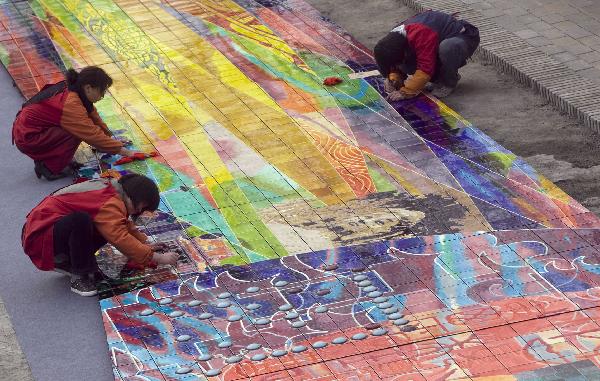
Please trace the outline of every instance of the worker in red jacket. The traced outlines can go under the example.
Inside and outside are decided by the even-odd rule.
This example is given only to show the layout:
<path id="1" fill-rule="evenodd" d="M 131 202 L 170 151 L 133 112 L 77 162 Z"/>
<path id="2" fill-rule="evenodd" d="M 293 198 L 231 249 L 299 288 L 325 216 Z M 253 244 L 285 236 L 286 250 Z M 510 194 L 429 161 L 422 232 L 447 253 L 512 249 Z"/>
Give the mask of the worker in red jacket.
<path id="1" fill-rule="evenodd" d="M 75 153 L 80 143 L 84 141 L 101 152 L 131 156 L 135 153 L 123 147 L 123 142 L 111 137 L 111 133 L 99 115 L 93 104 L 102 99 L 106 91 L 112 84 L 112 78 L 99 67 L 87 67 L 78 72 L 70 68 L 66 75 L 66 80 L 52 85 L 48 85 L 26 102 L 18 113 L 13 125 L 13 142 L 21 152 L 33 159 L 35 164 L 35 172 L 38 178 L 43 176 L 48 180 L 54 180 L 68 175 L 65 171 L 71 164 Z"/>
<path id="2" fill-rule="evenodd" d="M 145 266 L 150 263 L 175 265 L 179 255 L 173 252 L 159 253 L 166 248 L 160 243 L 152 244 L 148 242 L 148 237 L 139 231 L 132 222 L 145 211 L 155 211 L 159 204 L 159 192 L 155 183 L 144 175 L 130 174 L 118 179 L 101 179 L 82 182 L 65 187 L 48 196 L 28 214 L 22 232 L 22 247 L 36 267 L 45 271 L 55 270 L 69 273 L 71 277 L 71 291 L 84 296 L 92 296 L 97 294 L 94 276 L 98 270 L 95 258 L 95 252 L 108 242 L 127 257 L 134 265 Z"/>
<path id="3" fill-rule="evenodd" d="M 480 41 L 478 29 L 469 23 L 442 12 L 436 11 L 427 11 L 414 16 L 395 28 L 377 43 L 374 49 L 375 58 L 380 72 L 385 79 L 385 90 L 388 94 L 388 99 L 392 101 L 411 98 L 419 94 L 430 81 L 432 94 L 439 98 L 449 95 L 455 88 L 460 78 L 457 70 L 466 64 L 467 59 L 474 53 Z"/>

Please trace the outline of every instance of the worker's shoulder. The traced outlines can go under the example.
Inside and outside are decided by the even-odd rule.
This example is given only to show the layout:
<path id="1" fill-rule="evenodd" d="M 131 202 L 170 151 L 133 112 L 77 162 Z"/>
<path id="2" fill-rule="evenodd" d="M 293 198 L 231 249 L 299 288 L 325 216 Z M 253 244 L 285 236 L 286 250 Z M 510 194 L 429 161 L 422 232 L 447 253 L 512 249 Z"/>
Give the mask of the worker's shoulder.
<path id="1" fill-rule="evenodd" d="M 439 11 L 429 10 L 424 12 L 419 13 L 408 19 L 405 23 L 406 25 L 411 24 L 423 24 L 427 25 L 431 24 L 444 23 L 454 20 L 452 15 Z"/>
<path id="2" fill-rule="evenodd" d="M 69 89 L 64 97 L 62 112 L 63 110 L 63 115 L 68 114 L 70 118 L 90 117 L 90 113 L 94 112 L 94 107 L 92 103 L 88 101 L 84 101 L 78 92 L 70 90 Z"/>
<path id="3" fill-rule="evenodd" d="M 120 197 L 118 193 L 116 193 L 112 195 L 106 200 L 105 205 L 113 205 L 117 207 L 119 209 L 125 212 L 126 212 L 126 208 L 124 200 Z"/>

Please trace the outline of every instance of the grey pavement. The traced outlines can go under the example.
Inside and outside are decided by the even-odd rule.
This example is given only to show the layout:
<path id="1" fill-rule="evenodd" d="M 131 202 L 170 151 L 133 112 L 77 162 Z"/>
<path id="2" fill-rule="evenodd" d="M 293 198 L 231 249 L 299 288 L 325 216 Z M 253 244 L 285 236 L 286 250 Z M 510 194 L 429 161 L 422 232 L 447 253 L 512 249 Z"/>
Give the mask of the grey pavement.
<path id="1" fill-rule="evenodd" d="M 28 381 L 33 380 L 28 364 L 18 342 L 4 304 L 0 299 L 0 354 L 0 373 L 2 379 L 11 380 Z"/>
<path id="2" fill-rule="evenodd" d="M 104 329 L 97 298 L 87 298 L 76 295 L 70 291 L 68 278 L 57 273 L 38 271 L 22 250 L 20 243 L 21 228 L 27 213 L 46 195 L 67 184 L 68 180 L 49 182 L 37 179 L 34 174 L 32 161 L 11 145 L 11 128 L 14 117 L 23 101 L 4 68 L 0 68 L 0 148 L 3 159 L 0 163 L 0 172 L 3 176 L 0 186 L 1 203 L 0 216 L 0 296 L 12 322 L 12 327 L 0 309 L 0 380 L 21 381 L 32 379 L 52 381 L 113 380 Z M 12 333 L 13 328 L 19 344 Z M 25 355 L 20 354 L 19 345 Z M 27 367 L 27 362 L 31 369 L 31 375 Z"/>
<path id="3" fill-rule="evenodd" d="M 576 72 L 600 85 L 600 1 L 596 0 L 460 0 L 474 8 L 477 9 L 501 26 L 521 37 L 529 44 L 538 48 Z"/>

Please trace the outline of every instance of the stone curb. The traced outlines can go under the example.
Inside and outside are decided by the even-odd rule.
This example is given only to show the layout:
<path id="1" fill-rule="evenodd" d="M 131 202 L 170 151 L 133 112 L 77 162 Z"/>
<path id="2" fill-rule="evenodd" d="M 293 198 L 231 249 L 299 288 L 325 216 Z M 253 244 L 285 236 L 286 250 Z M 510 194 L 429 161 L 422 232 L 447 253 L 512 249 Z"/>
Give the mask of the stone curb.
<path id="1" fill-rule="evenodd" d="M 481 43 L 476 53 L 502 70 L 510 74 L 518 81 L 532 88 L 560 111 L 576 118 L 586 126 L 600 133 L 600 87 L 590 80 L 579 75 L 574 71 L 514 34 L 501 27 L 480 12 L 469 7 L 464 3 L 458 0 L 401 0 L 404 4 L 418 11 L 433 9 L 449 13 L 460 12 L 459 17 L 469 21 L 480 29 Z"/>

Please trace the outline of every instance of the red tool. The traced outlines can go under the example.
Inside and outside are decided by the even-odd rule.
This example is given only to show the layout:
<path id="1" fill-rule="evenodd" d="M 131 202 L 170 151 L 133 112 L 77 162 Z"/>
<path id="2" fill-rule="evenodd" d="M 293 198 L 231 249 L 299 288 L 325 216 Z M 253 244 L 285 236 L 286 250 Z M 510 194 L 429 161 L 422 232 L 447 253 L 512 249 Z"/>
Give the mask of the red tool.
<path id="1" fill-rule="evenodd" d="M 158 155 L 158 153 L 156 152 L 152 152 L 148 154 L 142 153 L 135 153 L 135 154 L 131 156 L 123 157 L 122 158 L 115 161 L 114 165 L 119 165 L 123 164 L 130 163 L 137 160 L 144 160 L 148 158 L 149 157 L 154 157 Z"/>
<path id="2" fill-rule="evenodd" d="M 343 81 L 341 78 L 337 77 L 328 77 L 324 79 L 323 84 L 327 86 L 333 86 L 338 84 L 342 82 Z"/>

